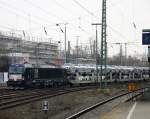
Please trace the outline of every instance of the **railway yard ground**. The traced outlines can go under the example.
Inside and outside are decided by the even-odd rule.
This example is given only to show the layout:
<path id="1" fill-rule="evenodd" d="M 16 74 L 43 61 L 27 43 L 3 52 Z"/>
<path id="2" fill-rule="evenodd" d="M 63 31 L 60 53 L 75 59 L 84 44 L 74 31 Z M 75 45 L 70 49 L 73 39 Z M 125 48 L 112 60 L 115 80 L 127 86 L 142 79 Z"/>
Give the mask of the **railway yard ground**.
<path id="1" fill-rule="evenodd" d="M 46 118 L 44 113 L 42 110 L 42 102 L 45 100 L 49 102 L 49 109 L 47 113 L 48 118 L 46 119 L 64 119 L 71 115 L 100 101 L 106 100 L 107 99 L 113 96 L 118 95 L 122 93 L 127 91 L 127 84 L 119 84 L 117 85 L 111 86 L 109 91 L 106 93 L 104 93 L 96 88 L 90 89 L 87 90 L 87 89 L 64 94 L 53 97 L 48 98 L 37 101 L 29 102 L 31 103 L 21 105 L 7 109 L 3 110 L 0 110 L 0 119 L 41 119 Z M 118 103 L 109 103 L 103 107 L 97 109 L 102 111 L 96 111 L 92 112 L 92 116 L 91 119 L 99 119 L 100 117 L 96 115 L 104 115 L 109 112 L 117 105 L 121 102 L 119 100 Z M 90 119 L 90 116 L 88 115 L 83 118 L 87 119 Z M 0 100 L 0 104 L 2 100 Z M 94 114 L 95 116 L 95 117 L 93 116 Z"/>
<path id="2" fill-rule="evenodd" d="M 150 117 L 149 118 L 150 109 L 149 111 L 150 105 L 150 91 L 149 91 L 145 93 L 142 96 L 136 100 L 132 101 L 128 101 L 119 105 L 112 109 L 112 111 L 111 111 L 102 117 L 101 119 L 149 119 Z"/>

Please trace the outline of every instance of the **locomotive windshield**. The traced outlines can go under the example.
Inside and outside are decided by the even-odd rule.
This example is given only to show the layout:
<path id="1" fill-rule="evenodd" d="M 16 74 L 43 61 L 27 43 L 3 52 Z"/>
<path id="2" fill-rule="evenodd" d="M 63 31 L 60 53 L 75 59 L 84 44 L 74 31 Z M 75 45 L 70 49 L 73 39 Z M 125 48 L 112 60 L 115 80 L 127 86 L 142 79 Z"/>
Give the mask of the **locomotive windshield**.
<path id="1" fill-rule="evenodd" d="M 12 74 L 22 74 L 24 70 L 24 67 L 22 66 L 10 66 L 9 69 L 9 73 Z"/>

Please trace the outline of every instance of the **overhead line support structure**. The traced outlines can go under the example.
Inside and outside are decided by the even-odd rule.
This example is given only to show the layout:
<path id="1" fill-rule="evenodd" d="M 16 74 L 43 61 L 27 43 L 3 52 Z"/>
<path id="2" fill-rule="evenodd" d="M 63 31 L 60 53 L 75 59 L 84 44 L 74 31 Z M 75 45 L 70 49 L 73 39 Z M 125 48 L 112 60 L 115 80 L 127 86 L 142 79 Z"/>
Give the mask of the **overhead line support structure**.
<path id="1" fill-rule="evenodd" d="M 101 35 L 101 75 L 100 84 L 100 88 L 103 88 L 102 84 L 103 78 L 103 73 L 105 78 L 104 81 L 105 79 L 105 89 L 107 86 L 106 75 L 107 71 L 106 73 L 107 69 L 107 48 L 106 33 L 106 26 L 107 28 L 106 23 L 106 0 L 103 0 L 102 3 L 102 20 Z"/>

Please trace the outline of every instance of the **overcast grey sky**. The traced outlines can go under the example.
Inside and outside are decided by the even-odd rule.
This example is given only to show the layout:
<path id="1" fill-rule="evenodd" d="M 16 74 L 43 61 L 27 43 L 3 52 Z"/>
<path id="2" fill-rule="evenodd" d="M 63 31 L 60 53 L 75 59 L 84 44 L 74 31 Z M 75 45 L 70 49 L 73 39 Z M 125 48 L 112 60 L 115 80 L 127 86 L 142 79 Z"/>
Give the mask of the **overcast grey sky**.
<path id="1" fill-rule="evenodd" d="M 24 30 L 27 36 L 28 35 L 53 38 L 52 39 L 56 41 L 62 40 L 61 41 L 63 45 L 64 35 L 56 25 L 56 23 L 68 23 L 67 28 L 67 40 L 70 40 L 72 45 L 76 44 L 76 35 L 80 36 L 80 40 L 79 43 L 85 44 L 89 44 L 89 37 L 95 37 L 95 28 L 90 23 L 101 22 L 101 18 L 102 0 L 8 0 L 0 0 L 0 12 L 1 16 L 0 23 L 0 30 L 5 31 L 18 31 L 18 33 L 22 34 L 21 30 Z M 143 28 L 150 28 L 150 18 L 149 14 L 150 8 L 150 0 L 107 0 L 107 41 L 110 42 L 141 42 L 141 32 Z M 136 53 L 136 56 L 140 55 L 145 52 L 145 47 L 140 44 L 133 45 L 128 45 L 128 54 L 132 55 Z M 119 52 L 119 46 L 109 44 L 109 55 L 114 54 Z M 74 1 L 78 1 L 85 8 L 82 8 Z M 44 26 L 48 34 L 46 37 L 44 30 Z M 100 40 L 100 33 L 101 27 L 99 27 L 99 42 Z M 61 28 L 64 29 L 64 25 L 61 25 Z"/>

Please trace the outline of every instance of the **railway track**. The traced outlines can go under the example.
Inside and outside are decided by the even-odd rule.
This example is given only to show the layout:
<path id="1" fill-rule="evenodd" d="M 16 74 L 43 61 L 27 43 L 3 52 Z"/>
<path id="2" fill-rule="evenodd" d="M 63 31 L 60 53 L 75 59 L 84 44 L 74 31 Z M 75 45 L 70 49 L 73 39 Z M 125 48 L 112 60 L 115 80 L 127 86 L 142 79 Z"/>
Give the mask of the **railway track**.
<path id="1" fill-rule="evenodd" d="M 15 92 L 17 91 L 13 92 L 14 91 L 1 95 L 0 96 L 0 101 L 5 99 L 16 98 L 27 96 L 36 94 L 48 91 L 50 91 L 50 89 L 33 89 L 35 90 L 31 90 L 25 91 L 27 90 L 23 91 L 21 91 Z"/>
<path id="2" fill-rule="evenodd" d="M 133 92 L 128 92 L 117 95 L 103 101 L 101 101 L 93 105 L 91 105 L 91 106 L 84 109 L 66 118 L 67 119 L 74 119 L 81 118 L 81 116 L 83 116 L 89 112 L 101 106 L 103 106 L 103 105 L 115 100 L 124 96 L 128 96 L 128 95 L 132 94 L 131 98 L 129 95 L 129 98 L 126 100 L 130 100 L 136 97 L 149 90 L 150 90 L 150 87 L 145 87 L 147 88 L 142 88 L 137 90 Z"/>
<path id="3" fill-rule="evenodd" d="M 28 90 L 30 89 L 24 90 L 19 90 L 5 89 L 0 89 L 0 96 L 12 94 L 18 93 L 17 94 L 24 92 L 22 91 L 26 92 L 30 92 L 36 90 L 34 91 L 38 90 L 42 90 L 40 89 L 32 89 Z"/>
<path id="4" fill-rule="evenodd" d="M 29 95 L 25 94 L 21 95 L 23 94 L 18 95 L 16 94 L 4 95 L 0 97 L 1 102 L 0 103 L 0 110 L 8 109 L 11 108 L 21 105 L 33 102 L 33 101 L 37 101 L 42 99 L 49 98 L 64 94 L 72 92 L 85 90 L 90 89 L 97 88 L 97 86 L 88 86 L 84 87 L 80 87 L 70 88 L 55 90 L 51 90 L 39 91 L 36 92 L 36 91 L 30 93 Z M 6 100 L 7 99 L 9 100 Z"/>

